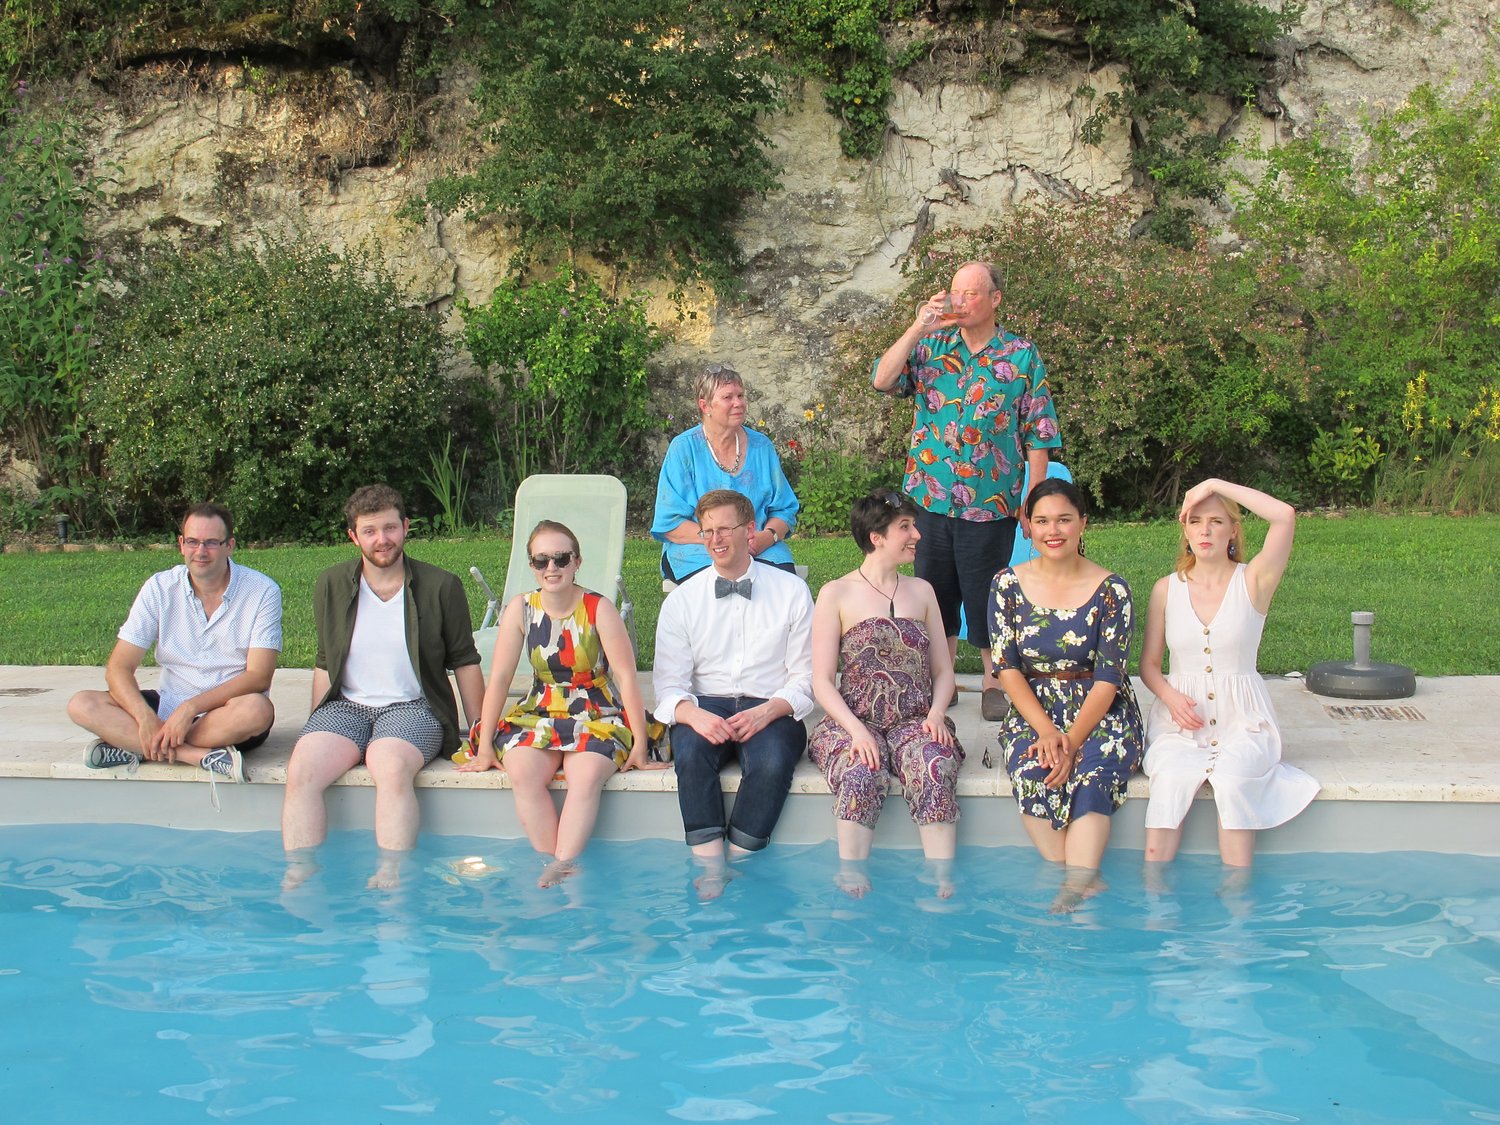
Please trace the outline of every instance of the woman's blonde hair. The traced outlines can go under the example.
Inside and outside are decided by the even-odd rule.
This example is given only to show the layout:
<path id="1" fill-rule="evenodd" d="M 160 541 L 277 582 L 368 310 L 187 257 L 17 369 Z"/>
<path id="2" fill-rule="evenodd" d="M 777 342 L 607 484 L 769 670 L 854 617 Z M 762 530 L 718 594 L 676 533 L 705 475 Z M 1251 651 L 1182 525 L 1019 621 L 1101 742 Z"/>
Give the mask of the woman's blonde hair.
<path id="1" fill-rule="evenodd" d="M 733 385 L 744 388 L 743 377 L 731 367 L 715 363 L 710 365 L 699 375 L 695 385 L 695 397 L 700 402 L 711 402 L 714 396 L 721 387 Z"/>
<path id="2" fill-rule="evenodd" d="M 1232 530 L 1228 547 L 1228 557 L 1236 563 L 1246 561 L 1243 528 L 1243 513 L 1238 505 L 1216 493 L 1199 503 L 1215 500 L 1221 504 L 1231 525 Z M 1187 527 L 1185 521 L 1180 524 L 1180 538 L 1179 551 L 1174 566 L 1174 571 L 1179 577 L 1186 578 L 1196 564 L 1196 557 L 1192 551 L 1187 536 Z"/>

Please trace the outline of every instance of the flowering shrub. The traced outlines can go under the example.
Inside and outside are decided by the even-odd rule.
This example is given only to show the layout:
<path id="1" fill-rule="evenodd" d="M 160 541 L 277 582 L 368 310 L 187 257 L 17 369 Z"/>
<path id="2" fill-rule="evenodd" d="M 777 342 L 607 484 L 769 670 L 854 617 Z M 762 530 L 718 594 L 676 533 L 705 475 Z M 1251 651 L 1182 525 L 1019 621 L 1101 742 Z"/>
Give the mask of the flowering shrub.
<path id="1" fill-rule="evenodd" d="M 420 476 L 442 434 L 454 390 L 441 371 L 447 344 L 434 317 L 405 305 L 402 291 L 373 258 L 359 252 L 342 259 L 327 248 L 273 243 L 262 248 L 153 253 L 132 264 L 124 276 L 125 292 L 108 306 L 103 364 L 84 406 L 105 444 L 104 485 L 113 505 L 148 527 L 170 525 L 187 502 L 209 498 L 228 505 L 247 537 L 297 536 L 341 526 L 340 505 L 354 487 L 375 481 L 390 483 L 414 502 L 421 498 Z"/>
<path id="2" fill-rule="evenodd" d="M 872 462 L 854 430 L 838 422 L 825 401 L 809 405 L 789 434 L 771 435 L 778 446 L 782 463 L 801 505 L 798 517 L 798 533 L 821 534 L 847 532 L 852 503 L 878 484 L 898 485 L 899 469 L 893 465 L 882 467 Z"/>
<path id="3" fill-rule="evenodd" d="M 843 396 L 877 398 L 869 388 L 869 367 L 883 341 L 893 341 L 909 324 L 919 302 L 947 286 L 956 267 L 970 259 L 994 261 L 1006 279 L 1001 325 L 1034 341 L 1046 366 L 1065 442 L 1061 458 L 1098 499 L 1118 511 L 1168 507 L 1186 485 L 1206 473 L 1252 475 L 1252 467 L 1302 438 L 1296 424 L 1308 381 L 1299 353 L 1300 330 L 1288 290 L 1269 265 L 1214 254 L 1201 242 L 1188 251 L 1130 236 L 1131 213 L 1121 200 L 1090 200 L 1072 207 L 1052 203 L 1020 209 L 1002 226 L 941 233 L 931 240 L 906 289 L 884 313 L 855 327 L 838 383 Z M 883 407 L 863 408 L 867 435 L 881 458 L 903 454 L 911 404 L 902 402 L 899 422 L 882 420 Z"/>

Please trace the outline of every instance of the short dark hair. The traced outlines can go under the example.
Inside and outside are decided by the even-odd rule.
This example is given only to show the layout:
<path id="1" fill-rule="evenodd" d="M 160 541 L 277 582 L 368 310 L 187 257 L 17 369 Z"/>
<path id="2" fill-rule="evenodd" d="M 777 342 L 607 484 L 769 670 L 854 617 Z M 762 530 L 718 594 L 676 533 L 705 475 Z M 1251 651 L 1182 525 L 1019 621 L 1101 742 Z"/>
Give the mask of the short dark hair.
<path id="1" fill-rule="evenodd" d="M 755 520 L 755 510 L 750 500 L 742 494 L 734 490 L 721 489 L 709 491 L 701 496 L 695 508 L 695 520 L 701 524 L 702 518 L 707 512 L 720 507 L 732 507 L 741 523 L 747 523 Z"/>
<path id="2" fill-rule="evenodd" d="M 1027 497 L 1023 506 L 1024 515 L 1029 520 L 1038 501 L 1049 496 L 1060 496 L 1072 505 L 1080 516 L 1087 517 L 1089 513 L 1085 494 L 1071 481 L 1055 477 L 1045 479 L 1032 488 Z"/>
<path id="3" fill-rule="evenodd" d="M 901 516 L 909 516 L 915 519 L 919 514 L 919 509 L 909 497 L 888 489 L 878 489 L 854 502 L 850 515 L 850 526 L 853 539 L 864 555 L 874 551 L 873 534 L 886 532 Z"/>
<path id="4" fill-rule="evenodd" d="M 344 507 L 346 526 L 349 530 L 353 531 L 359 517 L 373 514 L 389 509 L 395 509 L 402 520 L 406 519 L 406 513 L 403 498 L 399 492 L 385 484 L 373 484 L 359 487 L 349 498 Z"/>
<path id="5" fill-rule="evenodd" d="M 203 518 L 215 518 L 221 520 L 224 525 L 226 539 L 233 539 L 233 518 L 229 510 L 221 505 L 211 502 L 200 502 L 190 506 L 184 511 L 179 527 L 184 529 L 187 520 L 194 517 Z"/>

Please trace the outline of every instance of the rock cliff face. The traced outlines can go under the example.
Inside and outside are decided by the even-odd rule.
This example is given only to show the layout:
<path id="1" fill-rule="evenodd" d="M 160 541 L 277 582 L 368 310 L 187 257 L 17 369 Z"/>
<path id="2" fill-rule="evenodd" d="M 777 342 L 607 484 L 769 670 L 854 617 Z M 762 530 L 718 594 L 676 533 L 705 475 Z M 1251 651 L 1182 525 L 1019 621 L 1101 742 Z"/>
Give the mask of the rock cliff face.
<path id="1" fill-rule="evenodd" d="M 1060 64 L 1050 72 L 1021 78 L 1004 90 L 927 74 L 922 85 L 897 84 L 884 153 L 873 163 L 846 160 L 817 90 L 807 89 L 768 127 L 782 171 L 782 190 L 755 207 L 740 232 L 750 264 L 743 298 L 731 306 L 706 293 L 689 294 L 685 320 L 661 293 L 652 304 L 659 323 L 682 326 L 660 360 L 668 374 L 681 374 L 710 359 L 734 363 L 766 405 L 796 408 L 818 396 L 842 324 L 900 290 L 902 262 L 915 240 L 930 229 L 997 221 L 1027 196 L 1134 193 L 1127 131 L 1117 126 L 1093 146 L 1078 138 L 1089 107 L 1074 94 L 1084 84 L 1101 96 L 1119 85 L 1118 72 Z M 98 164 L 113 169 L 116 208 L 108 221 L 114 233 L 165 239 L 227 226 L 242 241 L 273 231 L 328 243 L 337 249 L 374 241 L 418 299 L 443 309 L 460 293 L 482 302 L 504 272 L 511 248 L 502 229 L 454 217 L 417 227 L 396 221 L 394 211 L 433 175 L 438 160 L 419 153 L 403 163 L 370 167 L 368 150 L 397 126 L 389 95 L 338 65 L 310 78 L 226 65 L 188 81 L 136 80 L 132 94 L 103 102 L 97 124 Z M 1473 82 L 1495 58 L 1500 0 L 1440 0 L 1418 15 L 1381 0 L 1311 0 L 1296 31 L 1279 45 L 1277 75 L 1252 108 L 1221 110 L 1241 135 L 1269 144 L 1306 129 L 1322 116 L 1355 134 L 1364 115 L 1398 105 L 1417 83 Z M 433 102 L 435 115 L 462 113 L 464 84 L 450 79 Z M 315 96 L 290 97 L 290 85 L 316 81 Z"/>

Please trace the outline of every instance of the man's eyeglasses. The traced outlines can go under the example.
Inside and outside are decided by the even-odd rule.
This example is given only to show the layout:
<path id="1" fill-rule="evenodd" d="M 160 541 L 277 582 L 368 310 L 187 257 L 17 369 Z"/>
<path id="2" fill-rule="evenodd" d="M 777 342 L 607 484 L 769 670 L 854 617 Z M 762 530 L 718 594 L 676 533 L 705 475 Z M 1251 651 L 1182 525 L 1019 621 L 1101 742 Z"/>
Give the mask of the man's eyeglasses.
<path id="1" fill-rule="evenodd" d="M 555 564 L 558 569 L 564 569 L 572 562 L 576 553 L 572 551 L 565 551 L 549 554 L 529 555 L 529 563 L 532 568 L 539 571 L 544 571 L 548 569 L 550 564 Z"/>
<path id="2" fill-rule="evenodd" d="M 705 541 L 716 540 L 728 537 L 734 531 L 747 525 L 748 521 L 729 526 L 716 528 L 701 528 L 697 534 L 699 539 Z"/>
<path id="3" fill-rule="evenodd" d="M 228 545 L 229 540 L 211 539 L 181 538 L 181 544 L 184 549 L 191 551 L 195 551 L 201 548 L 211 551 L 216 551 Z"/>

